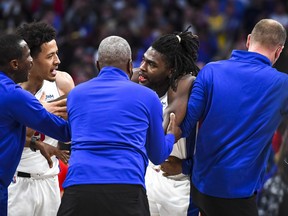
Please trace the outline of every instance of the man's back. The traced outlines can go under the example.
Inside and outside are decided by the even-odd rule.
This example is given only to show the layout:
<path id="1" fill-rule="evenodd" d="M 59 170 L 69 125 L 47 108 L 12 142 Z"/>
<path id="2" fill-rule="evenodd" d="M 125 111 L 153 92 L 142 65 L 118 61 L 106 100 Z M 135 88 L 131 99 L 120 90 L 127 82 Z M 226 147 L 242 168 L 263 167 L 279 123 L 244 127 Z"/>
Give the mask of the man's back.
<path id="1" fill-rule="evenodd" d="M 162 163 L 171 152 L 175 137 L 179 138 L 180 131 L 175 124 L 175 113 L 170 115 L 171 119 L 165 136 L 162 124 L 162 109 L 161 104 L 155 92 L 130 81 L 132 73 L 132 55 L 130 45 L 125 39 L 118 36 L 109 36 L 101 41 L 98 50 L 98 57 L 96 64 L 100 72 L 98 77 L 77 86 L 68 94 L 67 103 L 68 117 L 72 133 L 71 156 L 67 176 L 63 185 L 65 192 L 57 215 L 118 215 L 149 216 L 148 200 L 146 195 L 144 177 L 147 165 L 149 159 L 155 163 Z"/>
<path id="2" fill-rule="evenodd" d="M 196 154 L 196 158 L 194 166 L 194 172 L 198 174 L 193 176 L 193 182 L 199 190 L 213 196 L 224 197 L 246 197 L 250 195 L 259 188 L 267 159 L 270 147 L 269 143 L 282 117 L 287 111 L 288 106 L 287 102 L 288 98 L 288 76 L 273 69 L 268 58 L 257 53 L 242 51 L 234 51 L 231 58 L 226 61 L 221 61 L 209 64 L 200 72 L 195 82 L 192 97 L 196 98 L 200 95 L 204 94 L 205 102 L 196 104 L 199 106 L 204 106 L 204 113 L 195 114 L 203 117 L 197 140 Z M 205 187 L 199 186 L 205 181 Z M 233 182 L 233 188 L 228 184 Z M 215 184 L 221 185 L 215 189 Z M 203 174 L 207 177 L 202 178 Z M 201 109 L 195 108 L 196 111 Z"/>
<path id="3" fill-rule="evenodd" d="M 66 181 L 65 185 L 70 186 L 76 178 L 69 177 L 73 172 L 81 171 L 76 167 L 84 165 L 87 169 L 93 170 L 85 174 L 84 179 L 78 178 L 78 183 L 103 184 L 124 183 L 135 184 L 142 184 L 144 187 L 144 175 L 148 161 L 148 157 L 152 158 L 155 162 L 159 162 L 169 156 L 166 151 L 160 152 L 166 147 L 163 140 L 155 145 L 150 139 L 146 140 L 147 134 L 153 133 L 162 133 L 159 137 L 163 136 L 164 132 L 162 126 L 162 108 L 157 95 L 149 89 L 141 86 L 130 81 L 127 75 L 122 71 L 113 67 L 105 67 L 100 73 L 98 77 L 91 80 L 76 87 L 68 96 L 68 100 L 67 104 L 69 120 L 71 124 L 72 140 L 72 151 L 69 165 L 68 178 L 72 181 Z M 149 148 L 153 146 L 153 153 Z M 159 128 L 151 128 L 156 125 Z M 156 121 L 161 124 L 155 124 Z"/>
<path id="4" fill-rule="evenodd" d="M 261 185 L 271 147 L 271 140 L 274 133 L 288 109 L 288 76 L 279 72 L 272 67 L 279 57 L 283 49 L 286 38 L 286 29 L 277 21 L 270 19 L 261 19 L 254 27 L 251 33 L 247 37 L 246 45 L 249 51 L 233 50 L 230 60 L 220 61 L 206 65 L 199 73 L 194 84 L 188 106 L 187 114 L 181 126 L 185 137 L 199 119 L 200 127 L 197 139 L 192 178 L 192 194 L 195 204 L 199 207 L 201 214 L 209 216 L 216 215 L 240 215 L 258 215 L 256 200 L 256 194 Z"/>

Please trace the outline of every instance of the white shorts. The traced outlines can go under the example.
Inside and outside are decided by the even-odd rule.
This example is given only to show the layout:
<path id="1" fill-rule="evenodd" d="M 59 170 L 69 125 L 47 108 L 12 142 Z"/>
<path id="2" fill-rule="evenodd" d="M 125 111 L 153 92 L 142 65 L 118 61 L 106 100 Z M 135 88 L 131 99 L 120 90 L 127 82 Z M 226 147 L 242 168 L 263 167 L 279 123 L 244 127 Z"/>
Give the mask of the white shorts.
<path id="1" fill-rule="evenodd" d="M 61 200 L 60 195 L 60 191 L 58 181 L 58 175 L 49 177 L 41 178 L 27 178 L 14 176 L 13 182 L 9 185 L 8 190 L 8 216 L 56 216 Z"/>
<path id="2" fill-rule="evenodd" d="M 189 206 L 190 198 L 190 181 L 188 177 L 180 180 L 176 180 L 165 177 L 162 174 L 162 172 L 157 172 L 150 166 L 148 166 L 145 177 L 145 181 L 150 210 L 151 216 L 183 216 L 187 215 L 187 211 Z"/>

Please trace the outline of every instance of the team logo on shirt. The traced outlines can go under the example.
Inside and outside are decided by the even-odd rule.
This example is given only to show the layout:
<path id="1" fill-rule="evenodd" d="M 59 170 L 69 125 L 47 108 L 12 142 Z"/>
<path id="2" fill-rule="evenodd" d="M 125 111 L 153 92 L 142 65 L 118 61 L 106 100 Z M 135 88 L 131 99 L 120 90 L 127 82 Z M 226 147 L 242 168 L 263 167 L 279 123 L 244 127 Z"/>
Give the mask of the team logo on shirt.
<path id="1" fill-rule="evenodd" d="M 46 101 L 54 99 L 54 95 L 52 94 L 53 95 L 49 94 L 51 95 L 46 95 Z"/>
<path id="2" fill-rule="evenodd" d="M 163 107 L 166 107 L 167 105 L 167 101 L 161 101 Z"/>

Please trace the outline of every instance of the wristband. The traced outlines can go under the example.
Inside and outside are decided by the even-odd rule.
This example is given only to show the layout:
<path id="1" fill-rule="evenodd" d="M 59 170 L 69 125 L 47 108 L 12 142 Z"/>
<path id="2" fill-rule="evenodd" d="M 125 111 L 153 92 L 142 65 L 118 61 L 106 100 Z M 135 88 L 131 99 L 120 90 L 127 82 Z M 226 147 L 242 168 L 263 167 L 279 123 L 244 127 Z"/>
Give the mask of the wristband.
<path id="1" fill-rule="evenodd" d="M 37 148 L 36 150 L 36 141 L 40 140 L 41 139 L 35 136 L 32 136 L 30 142 L 30 146 L 29 144 L 31 151 L 36 152 Z"/>

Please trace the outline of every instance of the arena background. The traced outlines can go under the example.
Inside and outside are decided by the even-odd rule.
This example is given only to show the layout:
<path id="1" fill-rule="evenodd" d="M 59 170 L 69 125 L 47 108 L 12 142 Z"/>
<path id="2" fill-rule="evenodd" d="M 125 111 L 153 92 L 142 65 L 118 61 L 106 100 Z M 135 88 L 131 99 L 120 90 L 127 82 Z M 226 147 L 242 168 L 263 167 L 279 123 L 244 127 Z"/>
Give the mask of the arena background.
<path id="1" fill-rule="evenodd" d="M 200 38 L 199 60 L 197 64 L 201 67 L 208 62 L 229 57 L 231 49 L 246 49 L 245 45 L 246 37 L 257 21 L 263 18 L 272 18 L 278 20 L 288 29 L 288 10 L 287 1 L 283 0 L 159 0 L 1 0 L 0 5 L 0 32 L 13 32 L 18 25 L 25 22 L 38 21 L 42 20 L 54 26 L 58 32 L 57 39 L 61 63 L 58 69 L 66 71 L 71 74 L 76 84 L 83 82 L 97 75 L 97 70 L 93 64 L 99 43 L 103 38 L 109 35 L 118 35 L 127 39 L 132 48 L 134 64 L 135 68 L 139 65 L 144 52 L 155 38 L 163 34 L 178 31 L 183 31 L 190 26 L 190 30 Z M 288 72 L 287 58 L 288 54 L 286 47 L 275 67 L 284 73 Z"/>

